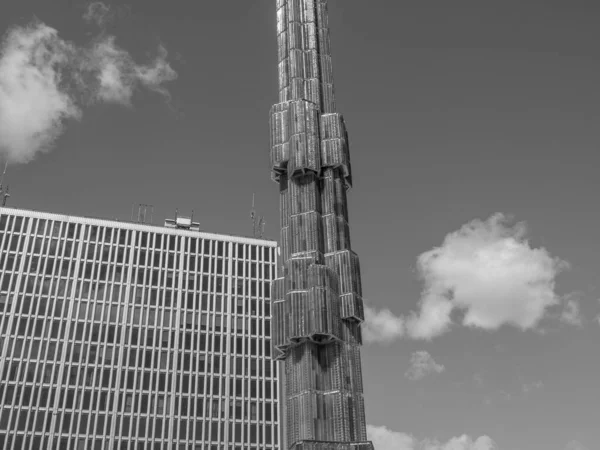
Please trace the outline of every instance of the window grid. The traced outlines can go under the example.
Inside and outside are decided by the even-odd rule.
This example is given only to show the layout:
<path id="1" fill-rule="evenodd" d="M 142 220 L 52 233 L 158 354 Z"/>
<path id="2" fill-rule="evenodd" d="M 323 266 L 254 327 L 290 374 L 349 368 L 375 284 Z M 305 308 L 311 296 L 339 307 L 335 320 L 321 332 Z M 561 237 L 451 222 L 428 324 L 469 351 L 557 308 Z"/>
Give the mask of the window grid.
<path id="1" fill-rule="evenodd" d="M 0 448 L 7 449 L 182 449 L 275 449 L 279 442 L 277 365 L 270 360 L 270 314 L 268 284 L 276 275 L 274 245 L 229 241 L 141 226 L 124 228 L 115 223 L 43 217 L 0 208 L 0 369 L 2 376 L 0 391 Z"/>

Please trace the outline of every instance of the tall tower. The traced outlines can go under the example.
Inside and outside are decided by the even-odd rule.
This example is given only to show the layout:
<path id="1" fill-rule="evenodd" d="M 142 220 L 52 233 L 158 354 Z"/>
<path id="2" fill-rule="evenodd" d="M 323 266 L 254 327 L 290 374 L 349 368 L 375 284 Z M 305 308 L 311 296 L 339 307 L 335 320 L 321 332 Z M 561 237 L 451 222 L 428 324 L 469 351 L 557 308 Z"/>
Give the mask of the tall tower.
<path id="1" fill-rule="evenodd" d="M 274 358 L 285 361 L 286 390 L 287 448 L 291 450 L 373 450 L 372 442 L 367 441 L 360 354 L 361 324 L 364 318 L 359 260 L 351 248 L 346 193 L 352 182 L 347 134 L 343 118 L 336 110 L 333 82 L 326 0 L 276 0 L 279 74 L 279 103 L 273 106 L 270 117 L 272 177 L 280 186 L 281 249 L 282 277 L 274 281 L 272 290 Z"/>

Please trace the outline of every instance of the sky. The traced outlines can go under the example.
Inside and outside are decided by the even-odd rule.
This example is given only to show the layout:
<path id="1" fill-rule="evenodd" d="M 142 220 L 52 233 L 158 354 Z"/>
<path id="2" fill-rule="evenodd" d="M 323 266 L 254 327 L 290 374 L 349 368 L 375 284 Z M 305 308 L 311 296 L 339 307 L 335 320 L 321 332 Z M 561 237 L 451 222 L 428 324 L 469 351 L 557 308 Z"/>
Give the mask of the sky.
<path id="1" fill-rule="evenodd" d="M 337 103 L 349 129 L 354 183 L 348 197 L 353 248 L 360 255 L 367 312 L 363 365 L 368 431 L 378 450 L 589 450 L 598 448 L 600 433 L 597 423 L 600 361 L 600 290 L 597 286 L 600 212 L 597 206 L 600 122 L 600 6 L 588 1 L 506 0 L 501 2 L 453 1 L 328 0 Z M 155 224 L 176 213 L 192 213 L 205 231 L 249 235 L 253 230 L 249 216 L 254 192 L 257 212 L 266 218 L 266 238 L 278 239 L 278 187 L 270 181 L 268 112 L 277 99 L 275 0 L 205 2 L 144 0 L 110 1 L 90 15 L 89 3 L 72 0 L 4 0 L 0 9 L 0 29 L 4 33 L 0 63 L 0 153 L 8 159 L 9 206 L 60 213 L 129 220 L 139 204 L 153 204 Z M 51 72 L 29 70 L 22 53 L 35 50 L 38 60 L 69 68 L 69 75 L 57 80 Z M 64 85 L 76 93 L 72 98 L 61 94 Z"/>

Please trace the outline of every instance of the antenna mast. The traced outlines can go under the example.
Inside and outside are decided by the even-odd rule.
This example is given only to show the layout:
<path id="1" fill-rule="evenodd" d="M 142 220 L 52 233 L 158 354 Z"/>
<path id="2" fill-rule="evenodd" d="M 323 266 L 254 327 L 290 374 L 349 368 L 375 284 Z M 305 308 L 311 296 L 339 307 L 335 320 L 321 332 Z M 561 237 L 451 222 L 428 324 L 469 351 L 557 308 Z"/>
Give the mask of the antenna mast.
<path id="1" fill-rule="evenodd" d="M 150 219 L 149 223 L 153 224 L 153 217 L 154 209 L 153 205 L 143 204 L 139 204 L 138 209 L 138 215 L 137 219 L 138 223 L 147 223 L 148 218 L 148 214 L 150 215 Z"/>
<path id="2" fill-rule="evenodd" d="M 1 177 L 0 178 L 0 196 L 2 199 L 2 207 L 6 206 L 7 201 L 10 196 L 9 190 L 9 186 L 4 187 L 3 183 L 6 176 L 6 172 L 8 164 L 8 160 L 5 163 L 3 172 Z"/>
<path id="3" fill-rule="evenodd" d="M 252 207 L 250 214 L 250 218 L 252 222 L 252 234 L 254 238 L 262 239 L 264 234 L 265 221 L 263 216 L 257 216 L 255 209 L 255 194 L 253 193 Z"/>

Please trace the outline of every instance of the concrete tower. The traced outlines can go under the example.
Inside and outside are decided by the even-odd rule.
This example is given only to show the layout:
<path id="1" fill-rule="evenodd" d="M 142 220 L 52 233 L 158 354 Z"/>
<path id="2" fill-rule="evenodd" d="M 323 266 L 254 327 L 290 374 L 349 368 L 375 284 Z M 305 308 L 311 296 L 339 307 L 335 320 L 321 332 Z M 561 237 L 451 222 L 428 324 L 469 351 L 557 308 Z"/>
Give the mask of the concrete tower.
<path id="1" fill-rule="evenodd" d="M 360 356 L 361 324 L 364 318 L 359 260 L 351 248 L 346 193 L 352 182 L 347 134 L 343 118 L 336 110 L 333 82 L 326 0 L 276 0 L 279 74 L 279 102 L 271 109 L 271 157 L 272 177 L 280 186 L 281 248 L 282 276 L 272 284 L 274 357 L 285 361 L 286 390 L 284 399 L 287 424 L 287 449 L 292 450 L 373 450 L 373 444 L 367 441 Z"/>

